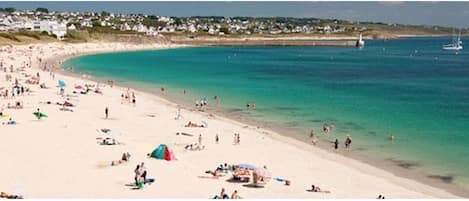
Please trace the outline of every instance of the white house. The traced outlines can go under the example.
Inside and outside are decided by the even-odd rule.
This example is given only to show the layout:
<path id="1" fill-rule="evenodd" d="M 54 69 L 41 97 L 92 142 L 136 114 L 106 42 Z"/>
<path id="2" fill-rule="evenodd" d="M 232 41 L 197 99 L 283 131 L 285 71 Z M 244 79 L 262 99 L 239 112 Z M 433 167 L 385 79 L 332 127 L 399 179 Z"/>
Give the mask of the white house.
<path id="1" fill-rule="evenodd" d="M 192 33 L 196 32 L 197 31 L 196 27 L 192 24 L 190 24 L 188 28 L 188 31 Z"/>
<path id="2" fill-rule="evenodd" d="M 57 23 L 59 24 L 55 24 L 51 25 L 51 33 L 57 36 L 57 39 L 62 40 L 66 34 L 67 32 L 67 28 L 66 24 L 62 23 Z"/>
<path id="3" fill-rule="evenodd" d="M 49 34 L 53 34 L 57 36 L 57 39 L 61 40 L 65 36 L 67 29 L 67 27 L 65 23 L 60 23 L 56 21 L 43 20 L 41 21 L 33 21 L 32 24 L 32 29 L 30 29 L 34 31 L 38 31 L 42 32 L 45 31 Z"/>

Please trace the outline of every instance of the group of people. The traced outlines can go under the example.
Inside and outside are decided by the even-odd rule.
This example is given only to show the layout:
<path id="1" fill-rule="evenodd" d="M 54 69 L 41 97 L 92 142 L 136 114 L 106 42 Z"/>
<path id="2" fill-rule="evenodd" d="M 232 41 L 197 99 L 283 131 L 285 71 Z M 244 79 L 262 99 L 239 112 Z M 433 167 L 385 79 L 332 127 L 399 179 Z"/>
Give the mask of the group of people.
<path id="1" fill-rule="evenodd" d="M 335 129 L 335 125 L 332 123 L 328 125 L 326 122 L 323 126 L 323 131 L 326 133 L 328 133 L 334 130 Z"/>
<path id="2" fill-rule="evenodd" d="M 9 103 L 7 103 L 7 108 L 10 109 L 22 109 L 23 107 L 24 106 L 22 101 L 15 101 L 15 103 L 13 105 Z"/>
<path id="3" fill-rule="evenodd" d="M 205 97 L 201 99 L 196 101 L 195 104 L 195 108 L 196 106 L 199 110 L 200 111 L 205 111 L 206 105 L 207 107 L 208 102 L 206 97 Z"/>
<path id="4" fill-rule="evenodd" d="M 352 142 L 352 139 L 350 135 L 347 135 L 345 141 L 344 145 L 346 150 L 350 150 L 350 146 Z M 337 138 L 334 142 L 334 147 L 335 151 L 338 151 L 339 147 L 339 141 Z"/>
<path id="5" fill-rule="evenodd" d="M 135 175 L 134 179 L 135 181 L 136 186 L 140 189 L 146 184 L 147 173 L 146 166 L 145 168 L 143 161 L 141 164 L 137 165 L 134 171 Z"/>
<path id="6" fill-rule="evenodd" d="M 202 128 L 207 126 L 203 124 L 200 124 L 200 125 L 196 123 L 192 123 L 190 120 L 185 126 L 186 127 L 202 127 Z"/>
<path id="7" fill-rule="evenodd" d="M 3 192 L 0 193 L 0 198 L 13 199 L 23 199 L 23 196 L 19 195 L 10 194 Z"/>
<path id="8" fill-rule="evenodd" d="M 225 188 L 222 188 L 220 194 L 214 196 L 213 199 L 241 199 L 241 198 L 238 193 L 237 190 L 234 190 L 234 191 L 231 195 L 230 197 L 225 191 Z"/>
<path id="9" fill-rule="evenodd" d="M 16 85 L 13 87 L 12 86 L 11 93 L 11 97 L 20 96 L 18 95 L 22 95 L 26 92 L 24 91 L 30 90 L 22 86 Z M 8 98 L 10 94 L 8 89 L 6 89 L 2 92 L 4 93 L 0 93 L 0 96 L 3 96 L 4 98 Z"/>
<path id="10" fill-rule="evenodd" d="M 130 92 L 130 88 L 128 88 L 125 93 L 122 93 L 121 96 L 121 103 L 128 102 L 133 104 L 134 106 L 136 103 L 136 97 L 134 92 Z"/>

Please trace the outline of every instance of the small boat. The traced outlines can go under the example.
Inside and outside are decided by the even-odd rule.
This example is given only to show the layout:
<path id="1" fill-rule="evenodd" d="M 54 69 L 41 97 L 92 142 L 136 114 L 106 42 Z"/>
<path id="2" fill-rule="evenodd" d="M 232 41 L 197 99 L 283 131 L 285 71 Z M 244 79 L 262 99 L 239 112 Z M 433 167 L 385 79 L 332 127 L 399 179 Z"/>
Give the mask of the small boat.
<path id="1" fill-rule="evenodd" d="M 458 51 L 463 49 L 461 38 L 461 31 L 456 39 L 456 37 L 453 38 L 453 43 L 445 45 L 443 45 L 443 50 L 445 50 Z"/>
<path id="2" fill-rule="evenodd" d="M 356 47 L 364 47 L 365 46 L 365 42 L 362 37 L 362 35 L 360 32 L 359 38 L 356 42 Z"/>

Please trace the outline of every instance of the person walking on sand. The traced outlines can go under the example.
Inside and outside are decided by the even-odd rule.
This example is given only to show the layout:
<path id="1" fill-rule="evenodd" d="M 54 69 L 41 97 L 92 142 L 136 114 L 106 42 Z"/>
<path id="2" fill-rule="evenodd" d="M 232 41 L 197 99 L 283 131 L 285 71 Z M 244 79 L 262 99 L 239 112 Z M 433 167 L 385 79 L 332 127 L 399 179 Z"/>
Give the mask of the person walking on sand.
<path id="1" fill-rule="evenodd" d="M 145 185 L 146 181 L 147 171 L 145 165 L 144 167 L 144 162 L 142 162 L 140 166 L 139 173 L 140 171 L 141 177 L 143 178 L 143 182 Z"/>
<path id="2" fill-rule="evenodd" d="M 220 143 L 219 142 L 219 137 L 217 133 L 215 137 L 216 144 Z"/>
<path id="3" fill-rule="evenodd" d="M 337 153 L 339 146 L 339 142 L 337 138 L 334 143 L 334 148 Z"/>
<path id="4" fill-rule="evenodd" d="M 313 138 L 315 135 L 314 129 L 311 129 L 310 136 L 310 138 Z"/>
<path id="5" fill-rule="evenodd" d="M 240 143 L 240 134 L 238 133 L 236 137 L 236 144 L 239 145 Z"/>
<path id="6" fill-rule="evenodd" d="M 107 106 L 105 109 L 105 118 L 108 119 L 108 116 L 109 112 L 108 114 L 109 111 Z"/>
<path id="7" fill-rule="evenodd" d="M 137 165 L 134 171 L 135 175 L 134 179 L 135 181 L 136 186 L 139 180 L 140 174 L 141 176 L 140 169 L 140 165 Z"/>
<path id="8" fill-rule="evenodd" d="M 39 121 L 41 119 L 41 115 L 40 110 L 41 109 L 37 108 L 37 115 L 36 115 Z"/>
<path id="9" fill-rule="evenodd" d="M 198 141 L 199 145 L 202 145 L 202 135 L 200 134 L 198 138 Z"/>
<path id="10" fill-rule="evenodd" d="M 395 137 L 391 132 L 389 139 L 393 144 Z"/>

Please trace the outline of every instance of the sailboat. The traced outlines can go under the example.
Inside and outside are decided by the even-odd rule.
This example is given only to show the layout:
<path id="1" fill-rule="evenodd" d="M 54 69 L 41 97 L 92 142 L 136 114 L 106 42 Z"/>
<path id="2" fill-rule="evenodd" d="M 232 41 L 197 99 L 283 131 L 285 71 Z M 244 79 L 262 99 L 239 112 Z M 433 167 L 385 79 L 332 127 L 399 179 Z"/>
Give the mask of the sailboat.
<path id="1" fill-rule="evenodd" d="M 461 32 L 459 32 L 459 34 L 457 38 L 457 40 L 454 36 L 453 39 L 453 43 L 449 44 L 443 46 L 443 50 L 449 50 L 458 51 L 463 49 L 461 38 Z"/>
<path id="2" fill-rule="evenodd" d="M 364 47 L 365 46 L 365 42 L 362 37 L 362 35 L 360 32 L 359 38 L 356 42 L 356 47 Z"/>

